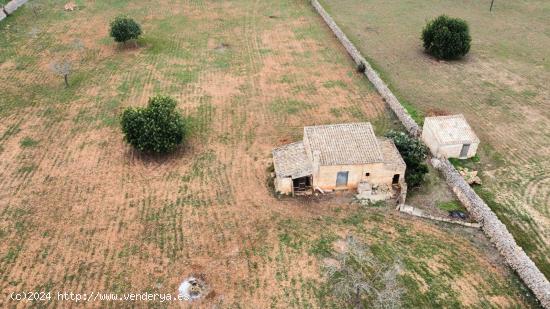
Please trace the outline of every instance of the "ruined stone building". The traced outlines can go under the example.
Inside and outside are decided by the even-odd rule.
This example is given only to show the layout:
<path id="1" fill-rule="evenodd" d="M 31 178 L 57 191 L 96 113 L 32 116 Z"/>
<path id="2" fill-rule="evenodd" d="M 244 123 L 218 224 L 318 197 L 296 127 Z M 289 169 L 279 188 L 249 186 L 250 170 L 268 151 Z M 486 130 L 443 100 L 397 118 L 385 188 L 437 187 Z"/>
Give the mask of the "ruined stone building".
<path id="1" fill-rule="evenodd" d="M 286 194 L 310 193 L 316 190 L 323 192 L 339 190 L 358 190 L 363 196 L 373 200 L 382 200 L 395 197 L 398 192 L 406 187 L 404 180 L 406 166 L 393 142 L 385 138 L 377 138 L 370 123 L 356 123 L 325 125 L 304 127 L 303 141 L 285 145 L 273 150 L 273 158 L 276 178 L 275 187 L 279 193 Z"/>
<path id="2" fill-rule="evenodd" d="M 447 158 L 456 158 L 465 159 L 475 156 L 480 141 L 461 113 L 457 115 L 430 117 L 426 117 L 424 121 L 422 136 L 421 138 L 430 149 L 433 154 Z"/>

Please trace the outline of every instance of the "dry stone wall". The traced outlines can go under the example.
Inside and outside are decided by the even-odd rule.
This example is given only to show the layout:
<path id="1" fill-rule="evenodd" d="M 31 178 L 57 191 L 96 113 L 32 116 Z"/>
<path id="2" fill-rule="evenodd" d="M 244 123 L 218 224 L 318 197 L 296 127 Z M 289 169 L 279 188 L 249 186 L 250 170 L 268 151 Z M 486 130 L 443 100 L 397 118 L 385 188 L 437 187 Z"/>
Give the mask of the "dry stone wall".
<path id="1" fill-rule="evenodd" d="M 4 13 L 4 15 L 9 15 L 16 11 L 19 7 L 26 3 L 29 0 L 12 0 L 5 5 L 3 9 Z M 2 20 L 3 19 L 0 13 L 0 20 Z"/>
<path id="2" fill-rule="evenodd" d="M 545 308 L 550 308 L 550 283 L 523 250 L 522 248 L 517 245 L 513 237 L 508 231 L 506 227 L 498 218 L 485 202 L 480 198 L 449 161 L 443 158 L 439 159 L 432 159 L 432 165 L 442 172 L 451 188 L 458 198 L 476 220 L 482 224 L 482 229 L 497 249 L 507 262 L 519 275 L 525 283 L 533 292 Z"/>
<path id="3" fill-rule="evenodd" d="M 544 308 L 550 309 L 550 283 L 526 254 L 516 243 L 514 239 L 505 226 L 485 203 L 466 182 L 450 162 L 446 159 L 433 159 L 432 164 L 443 173 L 447 182 L 459 200 L 463 203 L 475 220 L 481 224 L 483 230 L 509 265 L 515 270 L 525 283 L 533 292 Z M 418 137 L 421 133 L 421 129 L 404 108 L 376 72 L 360 53 L 317 0 L 311 0 L 312 5 L 346 49 L 357 65 L 364 65 L 365 74 L 411 135 Z"/>
<path id="4" fill-rule="evenodd" d="M 467 222 L 443 217 L 435 216 L 425 213 L 423 210 L 409 205 L 402 204 L 398 206 L 398 210 L 404 213 L 418 217 L 442 222 L 449 223 L 475 228 L 481 228 L 481 224 L 477 223 Z"/>
<path id="5" fill-rule="evenodd" d="M 317 0 L 311 0 L 312 5 L 321 16 L 325 22 L 345 48 L 358 66 L 364 66 L 364 73 L 380 94 L 399 119 L 411 135 L 419 137 L 421 133 L 421 129 L 408 113 L 378 74 L 369 63 L 362 55 L 325 10 Z"/>

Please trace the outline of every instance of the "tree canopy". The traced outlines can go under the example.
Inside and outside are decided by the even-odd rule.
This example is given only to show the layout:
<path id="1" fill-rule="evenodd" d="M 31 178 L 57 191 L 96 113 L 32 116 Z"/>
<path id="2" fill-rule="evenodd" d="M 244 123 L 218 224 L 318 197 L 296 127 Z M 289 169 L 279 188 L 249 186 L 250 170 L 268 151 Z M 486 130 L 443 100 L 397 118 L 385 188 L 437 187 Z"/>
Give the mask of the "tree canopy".
<path id="1" fill-rule="evenodd" d="M 182 115 L 176 109 L 176 102 L 173 98 L 166 96 L 156 96 L 149 99 L 148 107 L 142 108 L 128 108 L 123 112 L 121 122 L 122 128 L 126 141 L 141 151 L 157 153 L 166 153 L 172 151 L 185 141 L 186 130 L 185 121 Z"/>
<path id="2" fill-rule="evenodd" d="M 129 40 L 136 39 L 143 33 L 139 24 L 131 18 L 124 16 L 120 15 L 113 20 L 110 25 L 111 26 L 110 31 L 110 36 L 113 37 L 116 42 L 121 42 L 125 43 Z"/>

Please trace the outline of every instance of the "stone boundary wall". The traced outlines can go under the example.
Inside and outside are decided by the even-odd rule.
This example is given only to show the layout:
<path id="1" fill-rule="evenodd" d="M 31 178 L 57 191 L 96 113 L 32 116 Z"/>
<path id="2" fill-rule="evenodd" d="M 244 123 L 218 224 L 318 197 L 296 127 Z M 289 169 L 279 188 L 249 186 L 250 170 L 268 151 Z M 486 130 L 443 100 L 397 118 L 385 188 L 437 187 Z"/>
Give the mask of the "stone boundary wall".
<path id="1" fill-rule="evenodd" d="M 509 232 L 506 227 L 489 207 L 475 192 L 454 167 L 447 159 L 434 159 L 432 161 L 432 165 L 440 171 L 445 177 L 447 182 L 457 197 L 468 210 L 474 219 L 481 223 L 482 229 L 506 261 L 518 274 L 539 300 L 544 308 L 550 308 L 550 283 L 540 271 L 534 263 L 527 255 L 522 248 L 517 245 L 513 237 Z"/>
<path id="2" fill-rule="evenodd" d="M 325 22 L 342 44 L 358 66 L 362 64 L 365 68 L 364 73 L 399 119 L 411 135 L 419 137 L 421 133 L 421 129 L 401 104 L 377 73 L 342 31 L 332 18 L 324 9 L 317 0 L 311 0 L 311 3 L 316 10 L 321 16 Z"/>
<path id="3" fill-rule="evenodd" d="M 477 228 L 481 228 L 481 224 L 450 219 L 444 217 L 434 216 L 427 214 L 422 210 L 408 205 L 403 204 L 398 206 L 398 210 L 404 213 L 418 217 L 432 220 L 437 221 L 449 223 L 456 224 L 468 227 Z"/>
<path id="4" fill-rule="evenodd" d="M 550 309 L 550 283 L 526 254 L 516 243 L 514 239 L 505 226 L 485 203 L 466 182 L 450 162 L 446 159 L 432 159 L 432 164 L 443 173 L 448 184 L 461 202 L 468 210 L 474 219 L 481 224 L 481 228 L 507 262 L 518 274 L 523 281 L 533 292 L 544 308 Z M 421 133 L 421 128 L 415 122 L 375 71 L 317 0 L 310 0 L 312 5 L 345 48 L 358 66 L 362 63 L 365 68 L 365 74 L 411 135 L 418 137 Z"/>
<path id="5" fill-rule="evenodd" d="M 3 11 L 4 12 L 0 13 L 0 20 L 4 19 L 6 16 L 10 15 L 14 12 L 21 6 L 27 2 L 29 0 L 13 0 L 9 2 L 3 7 Z M 2 15 L 5 15 L 3 18 Z"/>

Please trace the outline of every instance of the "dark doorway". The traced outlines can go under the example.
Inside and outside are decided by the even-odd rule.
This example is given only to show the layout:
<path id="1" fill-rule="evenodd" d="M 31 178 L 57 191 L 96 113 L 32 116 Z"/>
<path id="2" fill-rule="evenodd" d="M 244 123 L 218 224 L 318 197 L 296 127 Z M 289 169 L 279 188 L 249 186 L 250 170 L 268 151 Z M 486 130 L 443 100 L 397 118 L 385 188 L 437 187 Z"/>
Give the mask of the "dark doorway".
<path id="1" fill-rule="evenodd" d="M 338 187 L 346 187 L 348 183 L 348 177 L 349 173 L 348 171 L 344 171 L 342 172 L 338 172 L 337 176 L 336 185 Z"/>
<path id="2" fill-rule="evenodd" d="M 304 176 L 306 177 L 302 177 L 294 179 L 293 180 L 293 187 L 294 193 L 302 193 L 311 190 L 311 180 L 310 176 Z"/>
<path id="3" fill-rule="evenodd" d="M 393 177 L 392 182 L 392 184 L 398 184 L 399 182 L 400 176 L 399 174 L 395 174 Z"/>
<path id="4" fill-rule="evenodd" d="M 463 158 L 467 157 L 469 151 L 470 145 L 471 144 L 463 144 L 460 154 L 460 157 Z"/>

